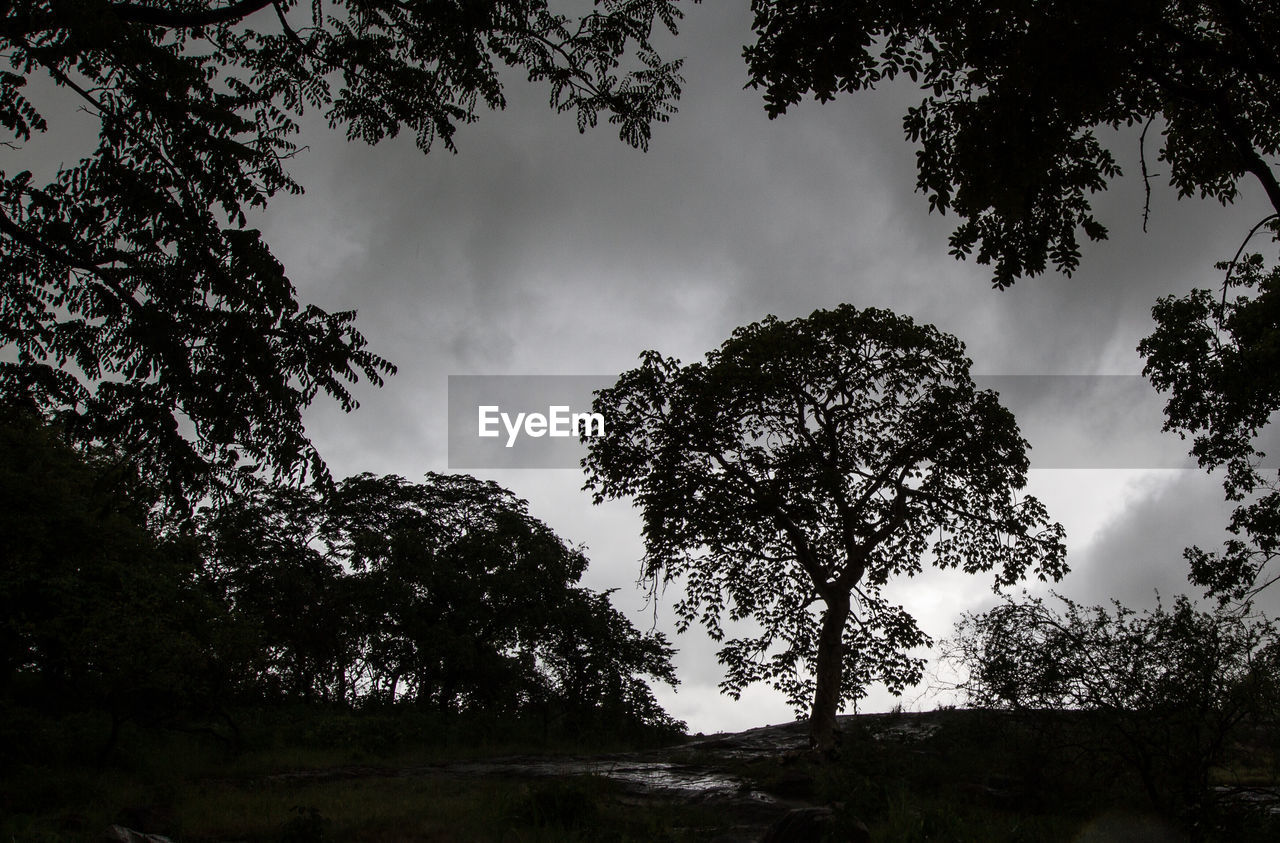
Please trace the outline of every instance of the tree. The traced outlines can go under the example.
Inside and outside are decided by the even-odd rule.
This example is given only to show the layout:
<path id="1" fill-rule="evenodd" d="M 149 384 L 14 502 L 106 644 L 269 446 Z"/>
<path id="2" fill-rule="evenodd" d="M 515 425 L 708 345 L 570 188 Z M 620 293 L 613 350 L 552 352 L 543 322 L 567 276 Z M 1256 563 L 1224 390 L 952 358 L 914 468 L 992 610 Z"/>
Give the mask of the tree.
<path id="1" fill-rule="evenodd" d="M 317 540 L 318 526 L 324 515 L 322 496 L 316 488 L 257 484 L 239 489 L 237 495 L 199 512 L 195 534 L 202 547 L 205 576 L 217 587 L 238 639 L 235 655 L 241 671 L 240 695 L 269 703 L 287 700 L 344 704 L 355 699 L 352 677 L 353 667 L 360 655 L 354 596 L 341 560 L 333 558 Z"/>
<path id="2" fill-rule="evenodd" d="M 1172 813 L 1202 808 L 1210 797 L 1210 771 L 1221 759 L 1238 727 L 1249 717 L 1274 718 L 1277 689 L 1276 671 L 1280 648 L 1280 630 L 1274 621 L 1221 607 L 1205 612 L 1180 595 L 1168 610 L 1162 605 L 1140 613 L 1121 605 L 1086 607 L 1060 596 L 1060 612 L 1039 598 L 1011 599 L 985 613 L 964 615 L 948 645 L 949 658 L 968 673 L 962 686 L 975 706 L 1029 712 L 1085 711 L 1097 729 L 1085 748 L 1096 756 L 1116 758 L 1139 779 L 1154 807 Z"/>
<path id="3" fill-rule="evenodd" d="M 1169 392 L 1164 428 L 1193 438 L 1192 453 L 1205 470 L 1225 469 L 1222 480 L 1227 499 L 1238 502 L 1228 526 L 1233 535 L 1218 554 L 1193 547 L 1186 550 L 1192 581 L 1225 600 L 1247 598 L 1277 581 L 1280 575 L 1268 568 L 1280 553 L 1280 474 L 1261 469 L 1264 454 L 1259 448 L 1259 438 L 1280 406 L 1280 268 L 1265 269 L 1261 255 L 1251 255 L 1232 265 L 1218 266 L 1228 272 L 1221 295 L 1200 288 L 1182 297 L 1164 296 L 1152 310 L 1158 328 L 1138 346 L 1146 361 L 1144 373 L 1161 392 Z M 1233 286 L 1250 293 L 1228 297 Z"/>
<path id="4" fill-rule="evenodd" d="M 534 648 L 550 625 L 551 613 L 564 602 L 566 589 L 584 573 L 588 561 L 580 551 L 567 546 L 545 525 L 529 516 L 524 503 L 499 486 L 464 475 L 428 475 L 427 482 L 414 484 L 397 477 L 358 475 L 343 482 L 327 508 L 318 532 L 362 583 L 361 624 L 373 649 L 388 657 L 380 669 L 382 689 L 391 700 L 401 691 L 419 704 L 447 710 L 517 710 L 524 704 L 529 687 L 538 684 Z"/>
<path id="5" fill-rule="evenodd" d="M 247 227 L 247 214 L 279 191 L 299 193 L 284 164 L 295 152 L 296 119 L 308 108 L 323 111 L 330 125 L 370 144 L 409 130 L 425 152 L 436 139 L 452 150 L 456 126 L 475 120 L 480 103 L 496 109 L 504 104 L 499 65 L 520 68 L 549 87 L 552 108 L 575 113 L 579 131 L 606 114 L 627 144 L 646 147 L 652 122 L 666 120 L 680 91 L 679 62 L 662 60 L 648 43 L 655 24 L 676 31 L 676 0 L 607 0 L 575 21 L 549 10 L 546 0 L 460 3 L 419 0 L 146 0 L 40 0 L 0 4 L 0 49 L 9 66 L 0 75 L 0 122 L 11 150 L 50 130 L 30 80 L 44 77 L 99 121 L 98 148 L 45 183 L 27 170 L 0 169 L 0 307 L 0 396 L 25 399 L 89 439 L 109 439 L 170 485 L 170 497 L 196 499 L 212 481 L 233 482 L 241 470 L 270 469 L 276 476 L 325 475 L 323 462 L 305 435 L 300 411 L 321 392 L 354 409 L 349 384 L 362 377 L 378 385 L 394 366 L 366 349 L 351 312 L 329 313 L 297 301 L 295 288 L 258 231 Z"/>
<path id="6" fill-rule="evenodd" d="M 1280 8 L 1268 0 L 1224 0 L 1208 3 L 1156 0 L 1119 4 L 1097 0 L 984 0 L 980 2 L 829 0 L 753 0 L 755 44 L 745 49 L 751 84 L 764 90 L 766 112 L 774 118 L 809 94 L 821 102 L 906 75 L 926 93 L 920 104 L 908 110 L 903 123 L 907 138 L 917 145 L 917 188 L 928 196 L 931 210 L 954 210 L 962 220 L 950 239 L 952 254 L 994 265 L 994 284 L 1000 288 L 1052 266 L 1068 274 L 1079 265 L 1079 232 L 1093 240 L 1105 239 L 1108 230 L 1095 218 L 1088 198 L 1122 173 L 1114 158 L 1094 133 L 1100 127 L 1143 126 L 1140 146 L 1143 182 L 1150 183 L 1145 146 L 1147 131 L 1156 125 L 1164 137 L 1158 155 L 1180 197 L 1198 194 L 1227 204 L 1235 199 L 1246 175 L 1258 180 L 1275 211 L 1280 214 L 1280 183 L 1272 169 L 1280 144 Z"/>
<path id="7" fill-rule="evenodd" d="M 110 750 L 120 727 L 127 719 L 154 726 L 184 715 L 214 712 L 225 699 L 229 676 L 222 646 L 223 615 L 218 601 L 199 576 L 199 559 L 183 538 L 157 536 L 148 524 L 149 499 L 120 457 L 104 449 L 87 454 L 70 447 L 61 432 L 28 413 L 0 409 L 0 706 L 12 701 L 54 712 L 90 709 L 111 717 Z"/>
<path id="8" fill-rule="evenodd" d="M 315 488 L 263 487 L 203 512 L 200 528 L 206 542 L 206 568 L 224 589 L 235 616 L 256 634 L 255 684 L 264 697 L 336 702 L 408 703 L 439 711 L 510 715 L 562 713 L 581 725 L 587 715 L 612 726 L 677 727 L 655 701 L 644 676 L 675 685 L 671 648 L 661 633 L 641 633 L 609 604 L 608 596 L 576 585 L 588 564 L 585 556 L 528 513 L 526 503 L 498 485 L 466 475 L 429 474 L 422 482 L 363 474 L 342 480 L 328 495 Z"/>
<path id="9" fill-rule="evenodd" d="M 627 618 L 610 604 L 611 591 L 600 593 L 576 586 L 567 591 L 550 618 L 552 624 L 537 650 L 537 659 L 549 681 L 553 694 L 579 722 L 585 717 L 607 728 L 630 723 L 684 733 L 686 725 L 674 719 L 658 704 L 643 676 L 674 686 L 678 683 L 670 659 L 674 652 L 664 635 L 655 632 L 641 633 Z"/>
<path id="10" fill-rule="evenodd" d="M 974 573 L 994 570 L 997 585 L 1014 583 L 1031 568 L 1043 579 L 1065 573 L 1063 532 L 1034 497 L 1014 497 L 1024 485 L 1028 462 L 1014 419 L 992 392 L 976 390 L 959 340 L 890 312 L 844 306 L 787 322 L 772 317 L 739 329 L 704 362 L 685 365 L 650 351 L 610 389 L 599 392 L 593 408 L 605 416 L 607 436 L 587 438 L 586 483 L 597 501 L 631 495 L 644 514 L 645 575 L 655 585 L 681 579 L 686 592 L 676 606 L 681 631 L 700 621 L 717 641 L 727 635 L 723 623 L 753 619 L 760 633 L 728 639 L 718 655 L 728 672 L 721 689 L 736 696 L 750 682 L 769 680 L 799 709 L 809 701 L 811 742 L 823 751 L 833 748 L 836 714 L 844 702 L 862 697 L 869 682 L 882 681 L 894 692 L 919 680 L 922 662 L 905 651 L 928 641 L 909 614 L 882 596 L 891 577 L 917 574 L 925 563 Z"/>

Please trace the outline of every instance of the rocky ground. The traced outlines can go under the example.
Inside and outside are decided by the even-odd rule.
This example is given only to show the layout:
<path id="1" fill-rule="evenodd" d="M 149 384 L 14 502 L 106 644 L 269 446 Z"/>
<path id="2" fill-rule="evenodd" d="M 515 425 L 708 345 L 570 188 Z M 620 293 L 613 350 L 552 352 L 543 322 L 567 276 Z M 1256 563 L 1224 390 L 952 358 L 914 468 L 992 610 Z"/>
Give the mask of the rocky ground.
<path id="1" fill-rule="evenodd" d="M 762 840 L 803 840 L 828 818 L 829 810 L 812 799 L 814 759 L 808 749 L 807 724 L 792 722 L 732 733 L 698 735 L 682 745 L 643 751 L 590 756 L 515 756 L 474 761 L 440 763 L 403 768 L 394 772 L 399 776 L 504 777 L 528 780 L 589 776 L 605 777 L 618 783 L 624 800 L 647 805 L 673 803 L 712 806 L 723 824 L 708 839 L 721 843 L 743 843 Z M 925 714 L 906 718 L 889 715 L 862 715 L 857 721 L 879 739 L 910 742 L 926 738 L 941 726 Z M 274 781 L 304 778 L 309 780 L 342 779 L 389 774 L 385 768 L 353 766 L 274 775 Z M 768 782 L 761 784 L 759 773 L 763 771 Z M 854 716 L 839 718 L 849 725 Z"/>
<path id="2" fill-rule="evenodd" d="M 397 779 L 409 785 L 436 780 L 443 791 L 469 780 L 510 782 L 536 802 L 543 795 L 562 800 L 551 809 L 573 815 L 575 803 L 599 798 L 624 811 L 673 818 L 666 828 L 672 839 L 721 843 L 808 841 L 822 839 L 825 829 L 838 830 L 837 839 L 859 841 L 871 839 L 860 819 L 870 819 L 866 804 L 827 803 L 832 794 L 856 793 L 860 801 L 875 793 L 864 784 L 850 788 L 830 777 L 851 765 L 831 765 L 815 757 L 808 748 L 806 724 L 791 722 L 731 734 L 697 735 L 680 745 L 643 751 L 585 756 L 516 756 L 393 767 L 348 765 L 274 774 L 254 781 L 287 788 L 326 782 L 379 787 Z M 889 760 L 911 794 L 948 793 L 943 808 L 923 802 L 905 811 L 911 829 L 896 828 L 876 816 L 878 839 L 953 839 L 946 831 L 972 810 L 986 811 L 988 830 L 1000 831 L 1000 840 L 1055 839 L 1085 841 L 1136 840 L 1166 843 L 1186 838 L 1166 822 L 1133 812 L 1069 813 L 1058 818 L 1062 826 L 1054 826 L 1054 808 L 1030 801 L 1028 783 L 991 761 L 998 754 L 991 723 L 978 712 L 945 712 L 862 715 L 841 718 L 846 752 L 856 752 L 861 760 Z M 1280 815 L 1280 795 L 1271 786 L 1218 788 L 1221 803 L 1264 814 Z M 960 837 L 984 840 L 982 826 Z M 115 837 L 119 840 L 163 842 L 150 838 Z M 1023 820 L 1029 810 L 1044 821 Z M 608 780 L 608 788 L 582 785 Z"/>

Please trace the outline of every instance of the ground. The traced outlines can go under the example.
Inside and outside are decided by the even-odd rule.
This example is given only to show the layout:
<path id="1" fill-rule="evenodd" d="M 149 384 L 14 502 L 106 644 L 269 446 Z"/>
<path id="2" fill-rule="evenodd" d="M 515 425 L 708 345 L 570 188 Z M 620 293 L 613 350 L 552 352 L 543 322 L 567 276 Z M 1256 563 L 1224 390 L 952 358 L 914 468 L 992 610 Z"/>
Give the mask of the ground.
<path id="1" fill-rule="evenodd" d="M 2 838 L 17 840 L 98 840 L 111 822 L 178 841 L 717 841 L 757 841 L 789 811 L 821 805 L 829 839 L 846 839 L 863 822 L 877 841 L 1133 841 L 1228 840 L 1234 843 L 1280 839 L 1280 798 L 1276 787 L 1274 743 L 1233 746 L 1234 765 L 1213 771 L 1218 804 L 1210 820 L 1158 815 L 1124 772 L 1081 750 L 1081 719 L 1062 730 L 1063 715 L 1040 715 L 1030 720 L 999 712 L 943 711 L 842 717 L 839 756 L 828 760 L 809 753 L 804 723 L 789 723 L 730 734 L 699 736 L 665 746 L 610 752 L 561 746 L 508 754 L 509 743 L 477 741 L 410 753 L 401 745 L 345 754 L 279 746 L 270 753 L 213 754 L 200 761 L 192 749 L 185 760 L 153 750 L 117 759 L 104 768 L 23 766 L 4 775 Z M 312 729 L 323 741 L 334 743 L 331 731 Z"/>

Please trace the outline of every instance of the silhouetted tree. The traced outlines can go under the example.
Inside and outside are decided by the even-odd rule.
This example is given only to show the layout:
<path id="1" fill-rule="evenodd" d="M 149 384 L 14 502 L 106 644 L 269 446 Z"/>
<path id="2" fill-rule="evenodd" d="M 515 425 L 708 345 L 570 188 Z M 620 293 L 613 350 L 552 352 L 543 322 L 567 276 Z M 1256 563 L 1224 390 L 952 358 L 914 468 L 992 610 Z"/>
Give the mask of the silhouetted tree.
<path id="1" fill-rule="evenodd" d="M 595 719 L 598 725 L 609 727 L 630 722 L 683 731 L 685 725 L 671 718 L 654 698 L 645 676 L 674 687 L 678 683 L 670 659 L 674 652 L 662 634 L 642 633 L 608 601 L 612 592 L 598 593 L 581 587 L 570 587 L 558 603 L 536 649 L 538 664 L 549 680 L 554 699 L 562 700 L 570 715 Z"/>
<path id="2" fill-rule="evenodd" d="M 146 523 L 150 506 L 145 490 L 118 456 L 106 450 L 86 455 L 69 445 L 58 430 L 30 413 L 0 411 L 0 700 L 12 699 L 50 711 L 90 709 L 110 714 L 113 734 L 128 719 L 152 726 L 191 712 L 216 710 L 229 689 L 229 666 L 222 657 L 223 612 L 217 597 L 200 576 L 199 557 L 188 538 L 158 538 Z"/>
<path id="3" fill-rule="evenodd" d="M 235 617 L 254 634 L 257 693 L 266 697 L 343 702 L 406 702 L 443 711 L 518 715 L 551 710 L 660 727 L 677 726 L 654 700 L 644 676 L 675 685 L 671 648 L 660 633 L 640 633 L 599 594 L 576 585 L 586 568 L 587 558 L 528 513 L 526 504 L 498 485 L 465 475 L 429 474 L 422 483 L 364 474 L 341 481 L 333 490 L 264 488 L 202 513 L 209 575 L 223 584 Z"/>
<path id="4" fill-rule="evenodd" d="M 1280 268 L 1265 269 L 1261 255 L 1250 255 L 1233 266 L 1219 265 L 1229 273 L 1221 294 L 1200 288 L 1180 298 L 1164 297 L 1152 311 L 1158 327 L 1138 348 L 1146 360 L 1145 373 L 1159 390 L 1169 392 L 1165 428 L 1193 438 L 1192 453 L 1205 470 L 1222 469 L 1226 499 L 1238 502 L 1228 527 L 1234 535 L 1219 554 L 1193 547 L 1184 552 L 1191 566 L 1191 580 L 1225 600 L 1246 598 L 1276 581 L 1280 574 L 1268 568 L 1280 552 L 1280 474 L 1260 468 L 1265 454 L 1258 449 L 1258 440 L 1280 406 Z M 1233 287 L 1249 294 L 1228 295 Z"/>
<path id="5" fill-rule="evenodd" d="M 452 150 L 456 126 L 475 120 L 479 106 L 503 107 L 500 64 L 518 68 L 549 87 L 552 108 L 574 113 L 580 131 L 606 113 L 627 143 L 644 148 L 653 122 L 667 119 L 680 90 L 679 63 L 662 60 L 648 43 L 655 23 L 676 30 L 675 0 L 609 0 L 575 20 L 552 11 L 545 0 L 463 3 L 391 0 L 147 0 L 39 0 L 0 4 L 0 44 L 8 65 L 0 75 L 0 122 L 12 150 L 50 130 L 35 92 L 57 88 L 99 122 L 97 149 L 45 183 L 20 165 L 0 171 L 0 340 L 10 353 L 0 363 L 0 396 L 25 396 L 85 436 L 108 439 L 169 483 L 169 496 L 197 498 L 210 479 L 233 480 L 239 469 L 269 468 L 278 475 L 323 474 L 324 466 L 301 425 L 301 409 L 323 392 L 349 410 L 356 406 L 348 385 L 362 376 L 376 384 L 394 367 L 367 349 L 350 312 L 331 313 L 298 303 L 293 283 L 245 216 L 279 191 L 301 192 L 283 164 L 295 151 L 296 118 L 307 108 L 323 111 L 331 126 L 372 144 L 407 129 L 424 151 L 437 139 Z"/>
<path id="6" fill-rule="evenodd" d="M 371 645 L 382 650 L 388 662 L 380 667 L 389 695 L 394 696 L 403 682 L 403 693 L 417 702 L 447 710 L 518 708 L 525 689 L 537 683 L 532 649 L 571 584 L 585 571 L 586 557 L 563 543 L 550 529 L 527 514 L 524 503 L 499 486 L 464 475 L 429 475 L 425 483 L 412 484 L 398 477 L 359 475 L 343 482 L 328 507 L 321 533 L 336 554 L 364 581 L 361 608 Z"/>
<path id="7" fill-rule="evenodd" d="M 911 616 L 881 595 L 890 577 L 916 574 L 925 563 L 972 573 L 995 570 L 997 584 L 1015 583 L 1029 569 L 1056 580 L 1065 570 L 1062 526 L 1048 523 L 1044 507 L 1032 496 L 1017 500 L 1029 462 L 1014 420 L 992 392 L 975 389 L 961 343 L 955 338 L 886 311 L 845 306 L 785 322 L 772 317 L 739 329 L 704 362 L 685 365 L 651 351 L 612 388 L 599 392 L 593 408 L 605 416 L 607 436 L 588 438 L 584 464 L 596 501 L 631 495 L 644 514 L 645 574 L 654 584 L 681 579 L 686 592 L 676 607 L 682 630 L 700 621 L 717 641 L 724 637 L 723 620 L 758 622 L 761 633 L 729 639 L 718 655 L 729 671 L 721 687 L 734 696 L 754 681 L 769 680 L 798 708 L 809 703 L 811 742 L 823 751 L 832 748 L 838 708 L 879 680 L 895 691 L 919 680 L 922 662 L 905 651 L 928 641 Z"/>
<path id="8" fill-rule="evenodd" d="M 253 698 L 271 703 L 283 700 L 348 703 L 355 699 L 351 670 L 359 655 L 359 632 L 355 624 L 355 596 L 351 594 L 341 562 L 329 556 L 315 538 L 323 514 L 321 494 L 312 488 L 259 485 L 241 490 L 234 497 L 200 513 L 198 536 L 204 547 L 205 571 L 230 609 L 238 639 L 243 679 L 239 690 Z"/>
<path id="9" fill-rule="evenodd" d="M 903 123 L 907 138 L 917 144 L 917 188 L 928 196 L 931 210 L 954 211 L 963 219 L 951 238 L 952 253 L 994 265 L 994 284 L 1004 288 L 1022 276 L 1043 273 L 1049 264 L 1067 273 L 1079 265 L 1079 232 L 1096 241 L 1108 232 L 1093 215 L 1088 195 L 1104 189 L 1121 169 L 1094 133 L 1098 127 L 1144 126 L 1141 144 L 1153 125 L 1164 135 L 1158 155 L 1180 197 L 1197 194 L 1228 203 L 1236 198 L 1242 176 L 1256 179 L 1280 214 L 1280 182 L 1271 169 L 1280 146 L 1280 7 L 1269 0 L 1226 0 L 1214 3 L 1144 0 L 1117 4 L 1100 0 L 978 0 L 954 3 L 931 0 L 753 0 L 755 43 L 746 49 L 751 84 L 763 88 L 767 113 L 774 118 L 809 94 L 821 102 L 906 75 L 925 92 L 921 104 L 908 110 Z M 1142 177 L 1150 181 L 1143 149 Z"/>
<path id="10" fill-rule="evenodd" d="M 1140 613 L 1116 603 L 1111 607 L 1085 607 L 1060 596 L 1061 610 L 1053 610 L 1043 599 L 1027 597 L 1020 601 L 1009 600 L 986 613 L 964 615 L 947 647 L 950 660 L 968 671 L 963 685 L 973 705 L 1025 711 L 1087 711 L 1097 730 L 1087 748 L 1091 753 L 1116 759 L 1138 778 L 1154 806 L 1173 815 L 1202 807 L 1210 796 L 1209 770 L 1222 759 L 1236 728 L 1249 717 L 1274 718 L 1280 653 L 1280 630 L 1271 620 L 1221 608 L 1206 613 L 1181 596 L 1167 609 L 1162 605 Z"/>

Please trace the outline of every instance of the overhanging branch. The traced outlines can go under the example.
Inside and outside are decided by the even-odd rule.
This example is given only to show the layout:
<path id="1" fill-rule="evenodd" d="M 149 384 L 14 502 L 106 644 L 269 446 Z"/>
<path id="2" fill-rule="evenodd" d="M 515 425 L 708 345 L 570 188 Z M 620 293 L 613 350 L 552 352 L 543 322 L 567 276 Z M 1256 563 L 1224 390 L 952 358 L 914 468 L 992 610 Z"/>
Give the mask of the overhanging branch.
<path id="1" fill-rule="evenodd" d="M 272 0 L 240 0 L 227 6 L 193 12 L 186 12 L 170 9 L 133 3 L 116 4 L 111 6 L 112 11 L 121 21 L 173 28 L 192 28 L 236 21 L 253 14 L 272 4 Z"/>

